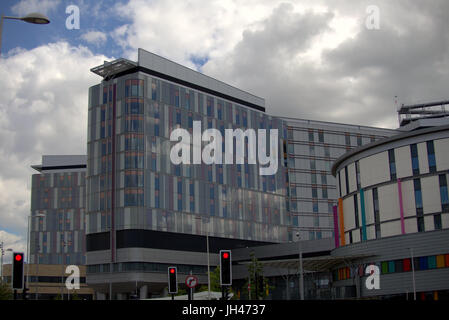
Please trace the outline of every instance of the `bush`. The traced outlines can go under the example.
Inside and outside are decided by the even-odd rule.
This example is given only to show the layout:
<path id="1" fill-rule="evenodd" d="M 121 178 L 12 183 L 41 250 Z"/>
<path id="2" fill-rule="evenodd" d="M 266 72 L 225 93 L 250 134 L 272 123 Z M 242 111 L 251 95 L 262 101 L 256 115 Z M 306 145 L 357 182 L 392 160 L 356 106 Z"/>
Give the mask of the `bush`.
<path id="1" fill-rule="evenodd" d="M 0 284 L 0 300 L 12 300 L 13 298 L 13 292 L 11 287 L 9 283 L 3 282 L 1 283 Z"/>

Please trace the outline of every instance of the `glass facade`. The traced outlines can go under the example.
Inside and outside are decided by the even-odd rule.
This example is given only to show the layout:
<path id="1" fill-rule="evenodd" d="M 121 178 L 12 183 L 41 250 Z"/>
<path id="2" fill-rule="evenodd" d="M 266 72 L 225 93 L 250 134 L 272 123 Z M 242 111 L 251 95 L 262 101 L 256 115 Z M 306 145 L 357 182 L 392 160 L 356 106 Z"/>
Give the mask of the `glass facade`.
<path id="1" fill-rule="evenodd" d="M 299 119 L 284 119 L 284 127 L 286 131 L 287 141 L 284 147 L 284 162 L 289 170 L 287 180 L 288 188 L 287 192 L 288 206 L 292 219 L 292 228 L 299 232 L 302 240 L 322 238 L 328 238 L 333 236 L 333 206 L 337 204 L 337 199 L 341 197 L 342 187 L 349 193 L 350 186 L 347 174 L 339 173 L 336 179 L 331 173 L 331 167 L 335 160 L 349 150 L 361 144 L 367 144 L 391 135 L 393 131 L 389 130 Z M 359 189 L 361 181 L 358 173 L 356 184 Z M 359 166 L 357 162 L 355 170 L 359 173 Z M 336 192 L 339 185 L 340 193 Z M 347 167 L 344 172 L 348 171 Z"/>
<path id="2" fill-rule="evenodd" d="M 77 172 L 57 172 L 36 174 L 32 176 L 30 233 L 30 263 L 49 264 L 70 264 L 81 265 L 85 263 L 85 170 Z"/>
<path id="3" fill-rule="evenodd" d="M 278 154 L 279 169 L 275 175 L 260 176 L 258 164 L 248 164 L 246 151 L 244 164 L 173 164 L 170 160 L 170 149 L 175 143 L 170 141 L 170 133 L 177 128 L 183 128 L 192 133 L 194 121 L 201 121 L 202 130 L 214 128 L 220 131 L 224 138 L 224 129 L 278 129 L 279 138 L 278 145 L 282 147 L 284 138 L 281 120 L 245 106 L 186 86 L 178 85 L 140 72 L 121 77 L 90 88 L 89 109 L 87 195 L 87 232 L 91 234 L 126 229 L 140 229 L 205 235 L 205 227 L 199 217 L 210 217 L 210 236 L 272 242 L 283 242 L 288 240 L 288 227 L 292 224 L 285 205 L 286 187 L 286 173 Z"/>

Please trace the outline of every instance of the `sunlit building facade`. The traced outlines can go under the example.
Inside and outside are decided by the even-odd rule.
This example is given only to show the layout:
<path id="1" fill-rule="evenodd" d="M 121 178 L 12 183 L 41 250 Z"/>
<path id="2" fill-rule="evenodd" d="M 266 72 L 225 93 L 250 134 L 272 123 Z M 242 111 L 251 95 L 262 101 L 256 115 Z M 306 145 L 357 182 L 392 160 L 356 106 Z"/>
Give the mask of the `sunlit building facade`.
<path id="1" fill-rule="evenodd" d="M 205 273 L 205 234 L 209 233 L 212 253 L 225 248 L 244 247 L 258 243 L 286 242 L 291 221 L 286 208 L 286 176 L 282 149 L 284 137 L 282 120 L 265 114 L 264 100 L 140 49 L 138 63 L 122 59 L 91 69 L 104 78 L 101 84 L 91 87 L 89 93 L 88 156 L 87 171 L 87 237 L 88 275 L 109 272 L 119 275 L 131 271 L 144 283 L 160 281 L 146 271 L 166 270 L 161 258 L 145 259 L 145 253 L 171 250 L 174 257 L 178 251 L 193 251 L 201 254 L 183 262 L 186 272 L 190 267 Z M 244 164 L 173 164 L 170 159 L 170 133 L 177 128 L 185 128 L 192 134 L 194 121 L 200 121 L 202 129 L 218 128 L 224 138 L 224 129 L 278 129 L 277 172 L 273 175 L 259 176 L 259 164 L 248 164 L 246 152 Z M 99 277 L 92 276 L 91 280 L 101 282 Z M 125 287 L 118 285 L 118 292 Z M 223 160 L 225 148 L 223 140 Z"/>

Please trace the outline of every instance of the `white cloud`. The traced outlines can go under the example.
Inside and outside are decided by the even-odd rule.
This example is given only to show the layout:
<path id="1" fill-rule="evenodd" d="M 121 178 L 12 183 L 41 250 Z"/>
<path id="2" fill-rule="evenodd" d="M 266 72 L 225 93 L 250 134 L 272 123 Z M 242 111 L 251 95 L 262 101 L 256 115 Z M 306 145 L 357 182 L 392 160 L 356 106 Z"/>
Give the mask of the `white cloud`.
<path id="1" fill-rule="evenodd" d="M 106 33 L 98 31 L 90 31 L 81 35 L 81 39 L 91 44 L 93 44 L 97 46 L 103 45 L 107 40 L 107 36 Z"/>
<path id="2" fill-rule="evenodd" d="M 5 251 L 3 258 L 3 263 L 6 264 L 11 263 L 12 259 L 12 252 L 6 250 L 10 249 L 14 252 L 22 252 L 26 253 L 26 238 L 1 230 L 0 231 L 0 242 L 3 242 L 3 247 Z"/>
<path id="3" fill-rule="evenodd" d="M 31 175 L 37 173 L 29 165 L 40 164 L 42 154 L 86 154 L 86 149 L 88 88 L 102 80 L 89 71 L 92 67 L 102 64 L 104 60 L 111 60 L 110 57 L 92 54 L 90 50 L 82 46 L 74 47 L 65 42 L 57 42 L 38 47 L 29 51 L 21 50 L 0 60 L 0 74 L 8 75 L 0 78 L 0 148 L 0 229 L 25 237 L 27 227 L 27 217 L 30 213 L 30 203 Z"/>
<path id="4" fill-rule="evenodd" d="M 59 0 L 21 0 L 15 5 L 11 8 L 12 12 L 18 15 L 22 16 L 27 14 L 36 12 L 41 13 L 46 15 L 57 8 L 61 1 Z"/>

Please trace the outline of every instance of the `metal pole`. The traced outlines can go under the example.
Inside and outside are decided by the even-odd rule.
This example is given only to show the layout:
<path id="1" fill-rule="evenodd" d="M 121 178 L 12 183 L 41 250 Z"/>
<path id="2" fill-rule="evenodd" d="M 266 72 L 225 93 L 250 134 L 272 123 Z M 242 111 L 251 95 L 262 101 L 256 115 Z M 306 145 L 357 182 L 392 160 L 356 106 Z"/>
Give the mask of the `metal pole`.
<path id="1" fill-rule="evenodd" d="M 207 242 L 207 265 L 208 283 L 208 299 L 209 301 L 211 300 L 210 291 L 211 293 L 210 275 L 210 260 L 209 243 L 209 222 L 208 220 L 207 228 L 207 232 L 206 236 Z"/>
<path id="2" fill-rule="evenodd" d="M 109 285 L 109 300 L 112 300 L 112 280 L 110 280 Z M 112 275 L 112 266 L 113 268 L 112 262 L 110 262 L 110 278 Z"/>
<path id="3" fill-rule="evenodd" d="M 1 265 L 1 275 L 0 282 L 3 283 L 3 260 L 4 250 L 3 245 L 4 245 L 2 241 L 0 245 L 1 253 L 1 259 L 0 257 L 1 261 L 0 263 Z"/>
<path id="4" fill-rule="evenodd" d="M 416 291 L 415 278 L 415 274 L 414 261 L 413 248 L 410 248 L 411 255 L 412 271 L 412 277 L 413 289 L 413 293 L 414 301 L 416 301 Z"/>
<path id="5" fill-rule="evenodd" d="M 30 238 L 30 227 L 31 215 L 29 215 L 27 221 L 28 219 L 27 234 L 27 244 L 26 248 L 27 252 L 26 271 L 26 280 L 24 288 L 25 293 L 26 295 L 26 285 L 28 282 L 28 286 L 30 283 L 29 279 L 30 265 L 30 254 L 29 250 L 30 244 L 29 246 Z"/>
<path id="6" fill-rule="evenodd" d="M 299 256 L 299 277 L 300 275 L 299 290 L 300 300 L 304 300 L 304 276 L 303 267 L 302 250 L 302 246 L 300 241 L 300 237 L 298 234 L 298 238 Z"/>
<path id="7" fill-rule="evenodd" d="M 61 300 L 64 300 L 64 289 L 63 291 L 64 285 L 64 273 L 65 275 L 64 268 L 64 264 L 65 246 L 65 215 L 63 211 L 62 216 L 62 246 L 61 250 L 62 266 L 61 287 Z"/>
<path id="8" fill-rule="evenodd" d="M 37 283 L 35 295 L 35 300 L 38 300 L 38 296 L 39 282 L 39 256 L 40 246 L 37 253 L 37 266 L 36 270 L 37 269 L 36 273 Z"/>

